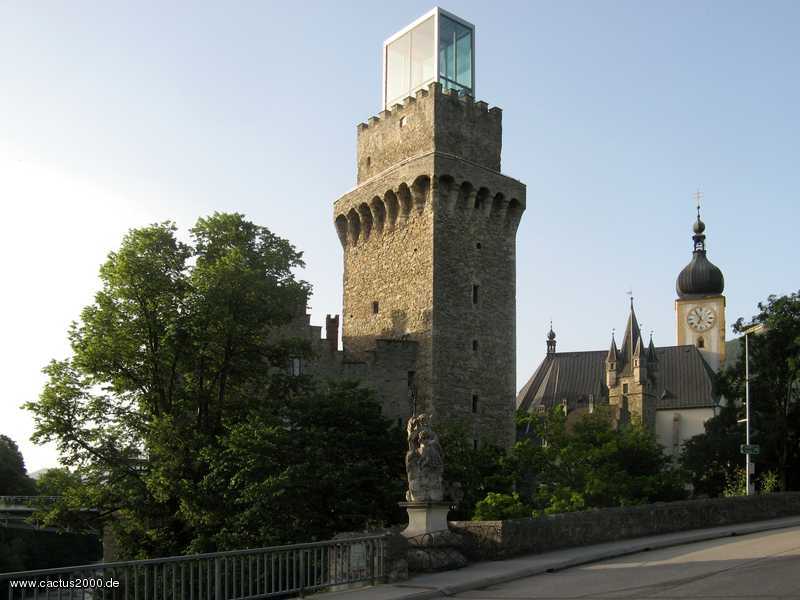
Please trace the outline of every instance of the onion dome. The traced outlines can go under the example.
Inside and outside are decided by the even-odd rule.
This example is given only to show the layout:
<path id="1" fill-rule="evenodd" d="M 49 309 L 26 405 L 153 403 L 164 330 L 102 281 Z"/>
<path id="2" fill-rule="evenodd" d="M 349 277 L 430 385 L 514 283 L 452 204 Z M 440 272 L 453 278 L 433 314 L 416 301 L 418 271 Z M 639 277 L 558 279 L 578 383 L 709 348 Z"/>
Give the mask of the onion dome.
<path id="1" fill-rule="evenodd" d="M 724 278 L 721 270 L 709 261 L 706 255 L 705 238 L 705 224 L 700 220 L 699 206 L 697 220 L 693 226 L 693 234 L 694 249 L 691 261 L 680 273 L 676 282 L 676 291 L 679 298 L 697 296 L 720 295 L 724 289 Z"/>
<path id="2" fill-rule="evenodd" d="M 550 323 L 550 329 L 547 335 L 547 354 L 554 354 L 556 351 L 556 335 L 553 329 L 552 324 L 552 320 Z"/>

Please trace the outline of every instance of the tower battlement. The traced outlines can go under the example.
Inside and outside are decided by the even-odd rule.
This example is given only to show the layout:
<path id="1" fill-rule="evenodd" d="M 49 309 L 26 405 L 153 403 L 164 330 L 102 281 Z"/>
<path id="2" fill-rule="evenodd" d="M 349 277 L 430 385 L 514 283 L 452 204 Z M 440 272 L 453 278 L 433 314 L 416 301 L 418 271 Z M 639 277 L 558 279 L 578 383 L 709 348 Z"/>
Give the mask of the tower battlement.
<path id="1" fill-rule="evenodd" d="M 357 180 L 358 186 L 403 161 L 434 151 L 454 155 L 483 167 L 499 172 L 501 164 L 502 124 L 502 110 L 472 98 L 442 87 L 441 83 L 435 82 L 405 99 L 402 104 L 396 104 L 357 126 Z"/>

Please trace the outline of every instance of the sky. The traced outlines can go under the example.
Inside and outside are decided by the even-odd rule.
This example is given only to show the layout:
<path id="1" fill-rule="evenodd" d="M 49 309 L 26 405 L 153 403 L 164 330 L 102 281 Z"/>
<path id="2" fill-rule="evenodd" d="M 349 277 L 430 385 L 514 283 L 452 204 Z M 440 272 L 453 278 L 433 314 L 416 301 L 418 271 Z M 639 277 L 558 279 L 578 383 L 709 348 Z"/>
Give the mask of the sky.
<path id="1" fill-rule="evenodd" d="M 21 404 L 36 399 L 44 382 L 40 369 L 51 359 L 68 357 L 67 328 L 98 289 L 97 269 L 129 228 L 173 219 L 184 232 L 200 217 L 216 211 L 235 211 L 287 238 L 304 252 L 307 267 L 298 275 L 313 284 L 312 323 L 323 324 L 325 314 L 341 312 L 342 251 L 333 227 L 332 203 L 355 184 L 356 124 L 381 111 L 381 42 L 434 6 L 430 0 L 380 3 L 360 1 L 118 2 L 0 1 L 0 314 L 2 319 L 0 431 L 20 444 L 29 472 L 58 464 L 55 448 L 30 443 L 34 423 Z M 759 300 L 800 289 L 797 242 L 800 177 L 800 78 L 798 74 L 800 3 L 715 1 L 449 1 L 441 6 L 476 25 L 476 97 L 503 109 L 503 172 L 527 184 L 527 207 L 517 235 L 517 383 L 521 388 L 545 354 L 545 336 L 552 318 L 559 351 L 606 349 L 613 329 L 624 329 L 631 289 L 640 321 L 658 345 L 676 344 L 674 279 L 691 258 L 692 192 L 702 190 L 709 257 L 725 273 L 728 322 L 755 314 Z"/>

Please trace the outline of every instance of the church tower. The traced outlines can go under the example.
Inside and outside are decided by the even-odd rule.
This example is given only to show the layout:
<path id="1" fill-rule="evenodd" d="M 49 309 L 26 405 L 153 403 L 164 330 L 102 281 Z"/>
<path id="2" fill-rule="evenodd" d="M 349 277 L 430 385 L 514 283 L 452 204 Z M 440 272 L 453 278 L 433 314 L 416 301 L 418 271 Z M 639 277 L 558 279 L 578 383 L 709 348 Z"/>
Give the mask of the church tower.
<path id="1" fill-rule="evenodd" d="M 410 340 L 418 343 L 415 370 L 407 373 L 416 395 L 416 412 L 431 412 L 436 422 L 460 422 L 476 444 L 512 445 L 515 434 L 515 237 L 525 205 L 525 185 L 501 173 L 502 111 L 474 99 L 474 26 L 437 7 L 384 43 L 383 111 L 357 126 L 357 187 L 334 202 L 334 224 L 344 250 L 343 344 L 346 355 L 366 360 L 380 340 Z"/>
<path id="2" fill-rule="evenodd" d="M 677 298 L 675 302 L 678 345 L 695 345 L 702 354 L 709 366 L 715 371 L 719 370 L 726 358 L 724 277 L 720 269 L 711 263 L 707 258 L 704 232 L 706 227 L 700 217 L 699 193 L 698 192 L 697 219 L 693 227 L 693 255 L 690 263 L 682 270 L 677 279 L 676 286 Z"/>
<path id="3" fill-rule="evenodd" d="M 656 410 L 656 398 L 655 391 L 658 372 L 658 360 L 651 335 L 649 344 L 645 347 L 640 328 L 633 306 L 633 298 L 631 298 L 630 312 L 621 347 L 618 349 L 613 334 L 610 348 L 606 356 L 605 366 L 609 403 L 615 410 L 617 422 L 621 424 L 630 421 L 642 424 L 651 429 L 655 428 Z"/>

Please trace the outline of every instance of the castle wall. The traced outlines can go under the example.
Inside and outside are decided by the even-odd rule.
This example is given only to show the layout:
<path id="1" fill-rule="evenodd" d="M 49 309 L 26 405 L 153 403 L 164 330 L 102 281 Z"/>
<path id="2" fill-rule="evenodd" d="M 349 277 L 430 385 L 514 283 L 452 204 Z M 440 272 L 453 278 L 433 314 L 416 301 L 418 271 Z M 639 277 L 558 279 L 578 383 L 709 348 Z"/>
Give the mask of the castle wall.
<path id="1" fill-rule="evenodd" d="M 449 420 L 465 423 L 474 441 L 507 445 L 512 444 L 515 436 L 514 418 L 515 404 L 516 293 L 515 234 L 524 207 L 525 189 L 519 182 L 484 169 L 471 168 L 458 160 L 437 157 L 438 187 L 435 229 L 434 302 L 434 410 Z"/>
<path id="2" fill-rule="evenodd" d="M 370 351 L 364 353 L 363 360 L 355 360 L 337 348 L 337 329 L 329 326 L 327 339 L 321 337 L 322 327 L 310 324 L 310 316 L 303 311 L 288 324 L 275 331 L 276 335 L 286 340 L 294 340 L 307 344 L 313 354 L 302 361 L 301 374 L 313 377 L 321 381 L 356 381 L 375 392 L 377 401 L 381 404 L 383 416 L 403 427 L 406 419 L 412 414 L 413 400 L 407 376 L 408 371 L 416 369 L 418 344 L 411 340 L 376 340 Z"/>
<path id="3" fill-rule="evenodd" d="M 435 151 L 460 157 L 477 165 L 496 171 L 500 171 L 502 125 L 502 111 L 494 106 L 491 110 L 486 102 L 474 102 L 471 97 L 460 97 L 443 89 L 439 83 L 431 83 L 427 90 L 419 90 L 415 96 L 407 97 L 402 104 L 396 104 L 388 111 L 384 111 L 357 126 L 357 181 L 359 185 L 408 159 Z"/>
<path id="4" fill-rule="evenodd" d="M 436 420 L 463 422 L 473 440 L 509 446 L 514 441 L 515 364 L 515 235 L 525 204 L 525 185 L 500 173 L 501 110 L 442 90 L 438 83 L 358 126 L 358 187 L 336 200 L 333 219 L 344 250 L 343 301 L 343 344 L 346 357 L 363 362 L 378 344 L 392 340 L 416 341 L 416 365 L 403 374 L 416 390 L 417 412 L 430 411 Z M 400 374 L 386 374 L 399 391 Z"/>

